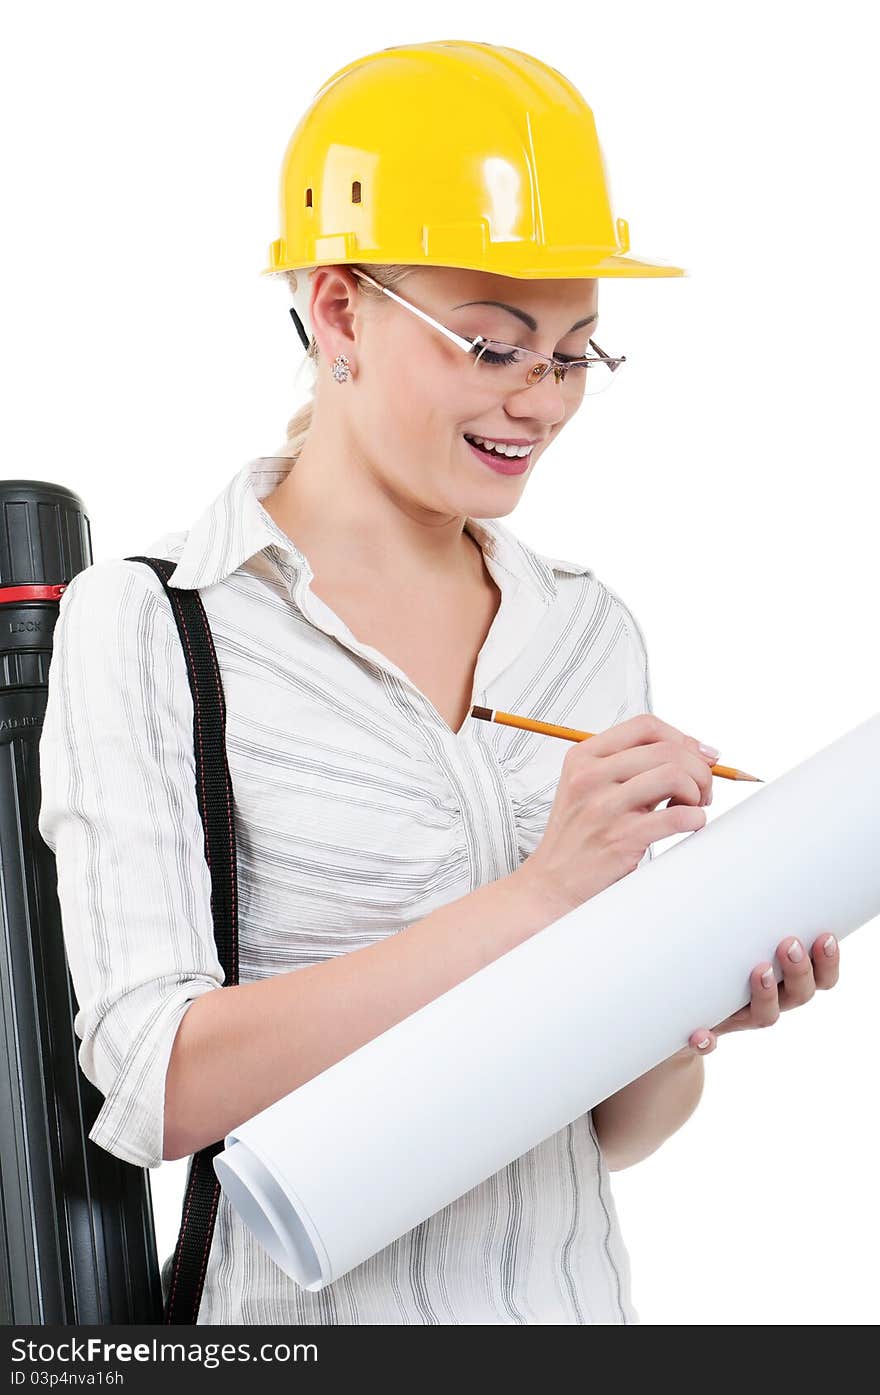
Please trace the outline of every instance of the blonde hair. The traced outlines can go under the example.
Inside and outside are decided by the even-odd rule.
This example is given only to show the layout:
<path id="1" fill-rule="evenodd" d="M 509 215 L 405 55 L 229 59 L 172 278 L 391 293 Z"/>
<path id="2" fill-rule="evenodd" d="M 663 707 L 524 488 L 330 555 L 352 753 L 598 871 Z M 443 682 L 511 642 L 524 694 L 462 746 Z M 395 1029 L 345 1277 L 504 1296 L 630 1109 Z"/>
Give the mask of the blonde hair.
<path id="1" fill-rule="evenodd" d="M 282 454 L 296 458 L 304 445 L 311 427 L 314 410 L 314 386 L 310 398 L 296 412 L 287 424 L 286 439 Z M 364 263 L 351 265 L 365 272 L 383 285 L 393 288 L 399 284 L 407 274 L 417 268 L 409 264 L 376 265 Z M 370 298 L 386 300 L 382 293 L 367 282 L 358 279 L 359 291 Z M 298 289 L 297 271 L 291 270 L 274 274 L 284 277 L 292 293 Z M 316 365 L 319 357 L 318 344 L 312 334 L 306 357 Z"/>

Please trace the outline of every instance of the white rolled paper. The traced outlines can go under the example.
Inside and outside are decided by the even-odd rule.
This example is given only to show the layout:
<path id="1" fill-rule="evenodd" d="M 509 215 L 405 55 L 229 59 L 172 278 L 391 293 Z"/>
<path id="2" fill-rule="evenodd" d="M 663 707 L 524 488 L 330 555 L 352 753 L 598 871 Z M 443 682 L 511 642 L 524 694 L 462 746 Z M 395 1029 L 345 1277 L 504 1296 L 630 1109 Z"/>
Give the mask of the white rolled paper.
<path id="1" fill-rule="evenodd" d="M 749 973 L 786 935 L 797 934 L 808 947 L 823 930 L 844 937 L 880 913 L 880 724 L 879 713 L 668 849 L 272 1105 L 229 1134 L 213 1165 L 230 1204 L 279 1266 L 308 1291 L 321 1289 L 686 1045 L 697 1025 L 714 1026 L 750 1001 Z"/>

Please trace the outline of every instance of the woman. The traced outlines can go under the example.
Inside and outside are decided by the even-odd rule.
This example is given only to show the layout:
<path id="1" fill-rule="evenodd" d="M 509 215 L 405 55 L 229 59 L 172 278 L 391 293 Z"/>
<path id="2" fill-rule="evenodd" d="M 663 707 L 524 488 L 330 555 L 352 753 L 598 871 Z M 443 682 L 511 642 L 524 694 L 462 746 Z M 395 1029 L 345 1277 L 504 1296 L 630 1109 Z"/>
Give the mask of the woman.
<path id="1" fill-rule="evenodd" d="M 285 455 L 251 460 L 187 532 L 167 534 L 146 551 L 176 563 L 169 585 L 199 590 L 211 625 L 225 692 L 239 872 L 240 983 L 222 988 L 193 773 L 193 705 L 166 594 L 154 572 L 126 559 L 97 564 L 75 578 L 60 603 L 43 740 L 41 833 L 56 853 L 64 928 L 77 995 L 81 1066 L 106 1097 L 90 1138 L 141 1167 L 194 1154 L 641 864 L 653 841 L 704 825 L 716 752 L 651 715 L 646 653 L 629 609 L 583 565 L 541 555 L 499 521 L 514 510 L 532 470 L 573 415 L 620 367 L 596 345 L 599 276 L 675 274 L 677 269 L 627 258 L 623 222 L 613 229 L 590 109 L 558 72 L 514 50 L 451 42 L 388 49 L 352 64 L 324 86 L 291 141 L 282 183 L 284 234 L 272 247 L 271 272 L 289 278 L 317 379 L 314 401 L 292 421 Z M 321 1291 L 305 1291 L 278 1268 L 220 1195 L 198 1323 L 570 1324 L 639 1322 L 608 1175 L 655 1150 L 695 1109 L 703 1085 L 700 1052 L 725 1031 L 762 1024 L 836 979 L 836 956 L 783 960 L 784 986 L 762 985 L 757 965 L 751 1005 L 514 1162 Z M 473 719 L 474 704 L 523 712 L 599 733 L 576 745 Z M 413 144 L 400 112 L 419 127 Z"/>

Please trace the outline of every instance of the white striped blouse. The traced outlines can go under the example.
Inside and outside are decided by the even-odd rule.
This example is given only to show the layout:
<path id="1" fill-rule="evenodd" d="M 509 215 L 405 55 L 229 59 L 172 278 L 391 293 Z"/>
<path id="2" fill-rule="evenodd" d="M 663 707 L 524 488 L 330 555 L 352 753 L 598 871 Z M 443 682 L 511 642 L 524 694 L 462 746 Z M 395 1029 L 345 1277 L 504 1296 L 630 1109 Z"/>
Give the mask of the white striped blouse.
<path id="1" fill-rule="evenodd" d="M 170 585 L 199 589 L 214 638 L 227 705 L 227 752 L 235 799 L 241 983 L 291 971 L 372 944 L 515 868 L 534 850 L 543 833 L 569 742 L 470 718 L 456 733 L 403 670 L 357 637 L 310 588 L 310 562 L 259 503 L 296 463 L 270 455 L 247 462 L 190 529 L 128 551 L 176 561 Z M 72 579 L 60 602 L 39 753 L 42 790 L 39 831 L 55 855 L 65 943 L 78 1006 L 75 1024 L 81 1068 L 105 1098 L 89 1138 L 120 1159 L 152 1169 L 162 1162 L 165 1075 L 175 1032 L 191 1001 L 224 985 L 213 936 L 209 877 L 195 787 L 192 700 L 178 633 L 161 581 L 146 565 L 116 558 L 97 562 Z M 638 1324 L 631 1296 L 629 1261 L 590 1111 L 319 1292 L 304 1291 L 272 1261 L 221 1194 L 198 1324 Z M 477 661 L 472 702 L 598 732 L 651 707 L 646 649 L 632 613 L 587 567 L 538 554 L 498 520 L 466 520 L 503 597 Z M 166 1292 L 171 1255 L 161 1265 Z"/>

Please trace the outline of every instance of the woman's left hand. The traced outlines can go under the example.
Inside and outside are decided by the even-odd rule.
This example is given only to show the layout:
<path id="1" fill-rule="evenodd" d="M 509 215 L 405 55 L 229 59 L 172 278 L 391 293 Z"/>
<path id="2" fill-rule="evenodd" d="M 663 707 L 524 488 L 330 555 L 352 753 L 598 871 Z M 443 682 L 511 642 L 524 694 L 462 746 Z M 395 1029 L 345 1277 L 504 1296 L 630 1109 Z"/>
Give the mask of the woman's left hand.
<path id="1" fill-rule="evenodd" d="M 839 946 L 835 936 L 824 933 L 814 941 L 810 958 L 797 938 L 789 938 L 780 942 L 776 952 L 783 971 L 783 981 L 777 986 L 772 965 L 765 962 L 756 966 L 751 975 L 751 1002 L 711 1029 L 701 1027 L 692 1033 L 687 1046 L 677 1053 L 681 1057 L 708 1054 L 715 1049 L 719 1037 L 731 1032 L 770 1026 L 777 1021 L 781 1012 L 807 1003 L 818 989 L 829 989 L 837 985 L 839 974 Z"/>

